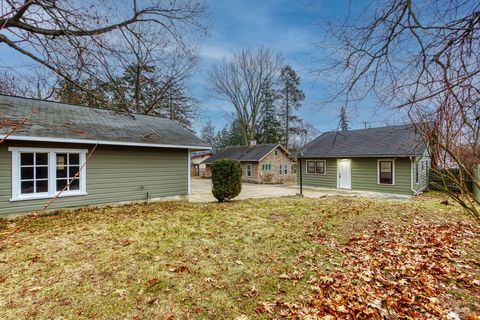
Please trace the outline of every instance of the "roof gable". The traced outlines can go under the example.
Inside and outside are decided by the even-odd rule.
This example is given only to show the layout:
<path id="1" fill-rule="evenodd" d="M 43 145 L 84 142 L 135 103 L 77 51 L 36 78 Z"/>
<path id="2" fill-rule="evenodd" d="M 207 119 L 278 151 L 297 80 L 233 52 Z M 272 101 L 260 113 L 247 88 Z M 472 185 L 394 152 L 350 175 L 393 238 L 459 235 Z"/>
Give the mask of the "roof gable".
<path id="1" fill-rule="evenodd" d="M 201 140 L 192 133 L 175 122 L 165 118 L 120 112 L 115 111 L 34 99 L 0 95 L 0 114 L 14 122 L 21 121 L 30 115 L 29 119 L 8 139 L 14 140 L 57 141 L 88 143 L 111 144 L 173 147 L 188 147 L 208 149 L 208 145 Z M 12 127 L 0 127 L 0 138 L 9 132 Z"/>
<path id="2" fill-rule="evenodd" d="M 363 157 L 388 156 L 414 156 L 421 155 L 426 151 L 426 146 L 412 124 L 401 125 L 346 131 L 333 131 L 324 133 L 309 143 L 295 154 L 298 157 Z"/>

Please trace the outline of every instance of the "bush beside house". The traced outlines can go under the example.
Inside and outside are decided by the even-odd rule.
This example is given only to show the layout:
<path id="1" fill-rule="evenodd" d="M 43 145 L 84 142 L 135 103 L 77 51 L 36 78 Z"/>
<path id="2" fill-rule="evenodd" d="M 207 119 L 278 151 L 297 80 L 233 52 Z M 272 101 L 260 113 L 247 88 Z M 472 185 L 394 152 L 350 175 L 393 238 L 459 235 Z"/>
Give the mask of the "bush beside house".
<path id="1" fill-rule="evenodd" d="M 220 202 L 233 199 L 241 192 L 242 180 L 242 170 L 240 162 L 236 160 L 228 159 L 218 160 L 213 162 L 212 169 L 212 192 L 215 198 Z"/>

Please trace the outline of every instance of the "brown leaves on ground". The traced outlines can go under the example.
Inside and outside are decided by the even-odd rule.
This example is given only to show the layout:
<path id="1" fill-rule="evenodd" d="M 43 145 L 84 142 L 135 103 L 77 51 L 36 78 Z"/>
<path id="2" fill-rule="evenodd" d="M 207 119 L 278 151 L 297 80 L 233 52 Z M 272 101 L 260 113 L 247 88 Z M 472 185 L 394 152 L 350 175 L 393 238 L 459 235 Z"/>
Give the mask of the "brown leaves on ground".
<path id="1" fill-rule="evenodd" d="M 479 262 L 465 257 L 469 256 L 459 249 L 459 245 L 467 248 L 480 234 L 480 228 L 476 225 L 465 223 L 451 223 L 437 224 L 414 221 L 410 224 L 395 225 L 390 223 L 373 221 L 369 228 L 339 247 L 345 258 L 342 269 L 329 273 L 319 273 L 308 282 L 312 285 L 313 294 L 300 305 L 291 305 L 280 301 L 270 302 L 258 302 L 256 312 L 273 314 L 277 310 L 282 317 L 294 318 L 357 319 L 403 319 L 407 318 L 422 319 L 460 319 L 458 313 L 452 310 L 449 301 L 453 298 L 446 293 L 458 290 L 471 290 L 477 297 L 480 290 L 479 282 Z M 478 319 L 478 315 L 471 310 L 468 314 L 463 314 L 464 319 Z"/>

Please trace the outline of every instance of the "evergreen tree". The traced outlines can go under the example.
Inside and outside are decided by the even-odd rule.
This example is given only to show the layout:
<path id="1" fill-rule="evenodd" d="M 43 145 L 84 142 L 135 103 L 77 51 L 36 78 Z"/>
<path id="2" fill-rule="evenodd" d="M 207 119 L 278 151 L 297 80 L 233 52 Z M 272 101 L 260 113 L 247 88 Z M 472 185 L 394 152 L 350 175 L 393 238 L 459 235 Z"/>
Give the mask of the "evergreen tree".
<path id="1" fill-rule="evenodd" d="M 287 149 L 289 146 L 289 135 L 296 129 L 291 127 L 294 120 L 294 111 L 298 109 L 305 98 L 303 91 L 299 89 L 300 79 L 294 69 L 291 66 L 287 65 L 282 68 L 280 76 L 280 91 L 279 91 L 281 102 L 281 115 L 283 119 L 283 129 L 284 139 L 283 143 Z"/>
<path id="2" fill-rule="evenodd" d="M 161 116 L 175 121 L 181 125 L 188 128 L 192 126 L 192 120 L 195 116 L 195 101 L 186 95 L 181 83 L 172 82 L 171 79 L 161 79 L 157 77 L 156 66 L 144 64 L 135 64 L 126 67 L 121 76 L 117 77 L 110 83 L 102 83 L 92 78 L 83 81 L 77 80 L 76 82 L 82 84 L 82 87 L 88 89 L 88 93 L 81 89 L 77 86 L 65 80 L 61 81 L 59 86 L 55 90 L 56 97 L 59 101 L 68 103 L 85 105 L 93 107 L 113 109 L 116 110 L 149 115 Z"/>
<path id="3" fill-rule="evenodd" d="M 109 101 L 109 89 L 107 85 L 93 78 L 90 78 L 86 80 L 76 80 L 76 83 L 80 83 L 82 87 L 88 89 L 88 93 L 81 89 L 73 83 L 66 80 L 60 79 L 57 86 L 54 90 L 54 95 L 57 100 L 61 102 L 67 103 L 107 109 L 112 107 Z"/>
<path id="4" fill-rule="evenodd" d="M 260 144 L 271 143 L 280 143 L 282 136 L 282 132 L 281 123 L 278 118 L 277 111 L 275 105 L 275 101 L 278 97 L 276 92 L 272 85 L 269 83 L 264 89 L 262 102 L 264 111 L 263 115 L 261 120 L 257 126 L 255 137 L 256 141 Z"/>
<path id="5" fill-rule="evenodd" d="M 339 126 L 341 131 L 348 131 L 349 129 L 349 121 L 346 112 L 346 107 L 344 106 L 340 108 L 339 122 Z"/>
<path id="6" fill-rule="evenodd" d="M 216 144 L 215 147 L 216 150 L 229 146 L 235 146 L 243 144 L 243 139 L 242 128 L 238 119 L 234 118 L 229 122 L 216 134 L 215 141 Z"/>

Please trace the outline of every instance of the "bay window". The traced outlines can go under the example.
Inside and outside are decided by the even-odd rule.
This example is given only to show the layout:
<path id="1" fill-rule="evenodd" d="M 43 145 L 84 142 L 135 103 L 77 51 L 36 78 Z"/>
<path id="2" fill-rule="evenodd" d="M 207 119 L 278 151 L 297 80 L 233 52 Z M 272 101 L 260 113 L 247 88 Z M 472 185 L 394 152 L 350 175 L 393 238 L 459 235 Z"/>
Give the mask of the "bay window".
<path id="1" fill-rule="evenodd" d="M 12 147 L 8 150 L 12 152 L 12 192 L 11 201 L 50 198 L 56 195 L 63 190 L 60 196 L 86 195 L 86 189 L 85 164 L 87 150 L 61 149 L 29 148 L 22 148 Z"/>

